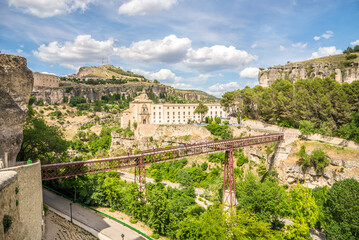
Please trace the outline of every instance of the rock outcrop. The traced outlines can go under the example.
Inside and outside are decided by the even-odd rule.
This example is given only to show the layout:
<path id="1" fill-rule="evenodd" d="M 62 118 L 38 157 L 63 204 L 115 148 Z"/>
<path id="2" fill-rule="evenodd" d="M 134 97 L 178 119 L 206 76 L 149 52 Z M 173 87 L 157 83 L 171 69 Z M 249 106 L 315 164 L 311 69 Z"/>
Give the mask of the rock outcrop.
<path id="1" fill-rule="evenodd" d="M 147 124 L 139 124 L 134 132 L 134 136 L 130 138 L 120 136 L 118 133 L 112 133 L 111 136 L 112 136 L 111 149 L 119 147 L 126 149 L 130 148 L 134 149 L 137 148 L 141 150 L 145 150 L 150 149 L 157 146 L 161 148 L 167 145 L 172 144 L 176 145 L 184 143 L 190 143 L 202 142 L 206 140 L 210 141 L 213 140 L 213 137 L 209 131 L 205 128 L 200 126 L 194 125 L 169 125 Z"/>
<path id="2" fill-rule="evenodd" d="M 11 166 L 15 165 L 16 157 L 20 149 L 23 137 L 23 127 L 28 111 L 27 106 L 33 86 L 33 75 L 31 71 L 27 66 L 27 62 L 25 58 L 8 54 L 0 54 L 0 157 L 4 159 L 4 153 L 9 152 L 9 165 Z"/>
<path id="3" fill-rule="evenodd" d="M 268 69 L 262 68 L 258 69 L 260 70 L 258 76 L 259 84 L 264 87 L 267 87 L 272 84 L 275 80 L 280 79 L 289 79 L 294 82 L 300 79 L 310 78 L 314 78 L 318 77 L 320 78 L 331 77 L 340 83 L 344 83 L 345 82 L 350 83 L 356 80 L 359 80 L 359 63 L 355 61 L 347 64 L 349 66 L 344 67 L 342 62 L 311 62 L 309 61 L 307 62 L 289 63 L 285 65 L 279 65 L 272 67 L 268 67 Z"/>
<path id="4" fill-rule="evenodd" d="M 280 181 L 284 184 L 294 184 L 299 180 L 303 182 L 312 188 L 326 186 L 331 186 L 337 181 L 349 178 L 354 178 L 359 181 L 359 149 L 357 144 L 353 142 L 338 138 L 329 137 L 325 137 L 318 135 L 302 136 L 299 130 L 263 123 L 259 121 L 248 120 L 242 121 L 240 129 L 232 127 L 229 129 L 235 137 L 260 135 L 266 133 L 280 132 L 284 133 L 284 141 L 277 145 L 275 152 L 269 159 L 267 164 L 269 168 L 273 168 L 278 172 Z M 299 158 L 297 155 L 302 144 L 306 145 L 308 153 L 317 149 L 322 149 L 325 153 L 331 164 L 325 168 L 323 173 L 316 171 L 312 166 L 304 172 L 299 162 Z M 255 148 L 245 147 L 244 151 L 249 160 L 259 163 L 262 156 L 266 153 Z M 303 140 L 303 138 L 307 139 L 312 141 Z"/>

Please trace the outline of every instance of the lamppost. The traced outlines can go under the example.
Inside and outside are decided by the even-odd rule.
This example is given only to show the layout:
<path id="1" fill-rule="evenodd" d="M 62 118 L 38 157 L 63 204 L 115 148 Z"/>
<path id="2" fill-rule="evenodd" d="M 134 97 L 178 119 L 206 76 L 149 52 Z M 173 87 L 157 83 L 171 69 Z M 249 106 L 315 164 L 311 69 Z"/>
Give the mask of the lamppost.
<path id="1" fill-rule="evenodd" d="M 73 223 L 72 214 L 72 202 L 70 202 L 70 215 L 71 223 Z"/>

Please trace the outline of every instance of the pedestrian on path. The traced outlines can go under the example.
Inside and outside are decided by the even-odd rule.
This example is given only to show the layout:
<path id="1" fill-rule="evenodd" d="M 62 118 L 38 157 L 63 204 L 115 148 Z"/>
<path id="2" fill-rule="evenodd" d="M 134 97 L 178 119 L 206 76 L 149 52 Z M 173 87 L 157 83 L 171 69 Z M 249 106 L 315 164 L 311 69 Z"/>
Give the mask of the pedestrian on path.
<path id="1" fill-rule="evenodd" d="M 4 164 L 2 158 L 0 158 L 0 169 L 4 168 Z"/>

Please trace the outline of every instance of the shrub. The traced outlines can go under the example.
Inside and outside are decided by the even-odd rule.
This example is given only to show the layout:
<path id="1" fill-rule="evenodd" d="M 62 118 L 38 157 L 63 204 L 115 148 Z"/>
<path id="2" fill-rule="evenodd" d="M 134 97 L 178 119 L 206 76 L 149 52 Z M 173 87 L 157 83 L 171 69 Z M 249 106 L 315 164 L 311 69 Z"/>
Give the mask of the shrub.
<path id="1" fill-rule="evenodd" d="M 4 233 L 6 234 L 10 228 L 12 224 L 12 217 L 8 215 L 4 215 L 3 220 L 3 225 Z"/>
<path id="2" fill-rule="evenodd" d="M 299 129 L 301 132 L 301 133 L 305 135 L 309 135 L 316 132 L 316 129 L 315 124 L 309 121 L 305 120 L 301 120 L 299 123 Z"/>
<path id="3" fill-rule="evenodd" d="M 206 162 L 205 162 L 201 164 L 201 167 L 202 171 L 206 171 L 208 167 L 208 163 Z"/>
<path id="4" fill-rule="evenodd" d="M 86 99 L 83 97 L 78 97 L 80 96 L 71 98 L 70 102 L 70 106 L 73 107 L 77 106 L 77 105 L 82 103 L 86 103 Z"/>
<path id="5" fill-rule="evenodd" d="M 239 149 L 238 153 L 237 166 L 240 167 L 244 164 L 249 162 L 248 158 L 244 155 L 243 150 L 244 149 Z"/>
<path id="6" fill-rule="evenodd" d="M 43 106 L 44 104 L 43 100 L 38 100 L 36 103 L 37 106 Z"/>
<path id="7" fill-rule="evenodd" d="M 70 93 L 73 89 L 73 87 L 66 87 L 66 88 L 65 92 L 68 93 Z"/>
<path id="8" fill-rule="evenodd" d="M 151 236 L 152 238 L 157 239 L 159 238 L 159 234 L 155 233 L 154 232 Z"/>
<path id="9" fill-rule="evenodd" d="M 355 54 L 350 54 L 346 56 L 346 59 L 349 60 L 357 58 L 357 55 Z"/>
<path id="10" fill-rule="evenodd" d="M 323 175 L 324 171 L 324 168 L 329 165 L 330 162 L 323 151 L 321 150 L 314 150 L 310 155 L 306 154 L 306 149 L 304 145 L 302 145 L 300 150 L 298 154 L 298 155 L 300 158 L 301 164 L 304 172 L 309 167 L 314 167 L 317 172 L 319 172 L 320 171 Z"/>
<path id="11" fill-rule="evenodd" d="M 49 210 L 49 207 L 45 204 L 43 204 L 43 209 L 45 216 Z"/>
<path id="12" fill-rule="evenodd" d="M 139 221 L 136 219 L 132 219 L 131 217 L 130 222 L 130 223 L 135 224 Z"/>

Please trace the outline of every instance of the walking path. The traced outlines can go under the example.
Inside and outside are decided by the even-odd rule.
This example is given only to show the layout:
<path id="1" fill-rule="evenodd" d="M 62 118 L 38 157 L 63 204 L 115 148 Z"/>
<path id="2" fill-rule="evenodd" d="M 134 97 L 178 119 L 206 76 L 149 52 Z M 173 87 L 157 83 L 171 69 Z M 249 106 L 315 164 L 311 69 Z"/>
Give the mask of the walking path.
<path id="1" fill-rule="evenodd" d="M 111 219 L 101 215 L 76 203 L 72 203 L 72 210 L 73 222 L 77 225 L 83 228 L 96 236 L 101 240 L 146 240 L 146 238 L 138 233 L 123 225 Z M 70 220 L 70 205 L 71 201 L 56 194 L 48 190 L 43 188 L 43 200 L 44 204 L 48 205 L 50 209 L 59 215 L 66 219 Z M 124 234 L 124 238 L 122 238 L 121 234 Z"/>

